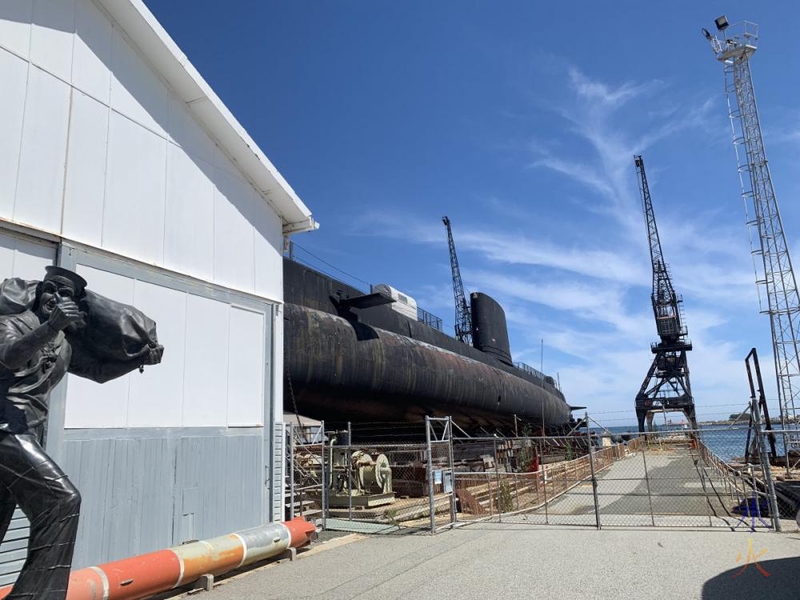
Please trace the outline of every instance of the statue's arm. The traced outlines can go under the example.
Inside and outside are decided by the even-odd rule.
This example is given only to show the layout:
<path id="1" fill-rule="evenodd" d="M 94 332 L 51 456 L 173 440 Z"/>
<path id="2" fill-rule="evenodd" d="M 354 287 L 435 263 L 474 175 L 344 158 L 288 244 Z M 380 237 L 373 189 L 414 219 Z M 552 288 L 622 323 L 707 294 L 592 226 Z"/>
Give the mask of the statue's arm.
<path id="1" fill-rule="evenodd" d="M 59 332 L 46 323 L 40 324 L 27 333 L 20 333 L 11 321 L 11 318 L 0 319 L 0 362 L 7 370 L 17 370 L 25 366 L 33 357 L 39 351 L 49 342 L 55 340 Z"/>

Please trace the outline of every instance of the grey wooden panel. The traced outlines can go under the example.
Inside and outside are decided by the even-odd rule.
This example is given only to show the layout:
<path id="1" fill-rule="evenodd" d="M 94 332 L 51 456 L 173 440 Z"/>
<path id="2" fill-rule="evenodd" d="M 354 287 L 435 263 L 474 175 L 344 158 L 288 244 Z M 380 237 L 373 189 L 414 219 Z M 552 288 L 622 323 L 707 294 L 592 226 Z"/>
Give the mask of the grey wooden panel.
<path id="1" fill-rule="evenodd" d="M 24 562 L 27 550 L 27 542 L 29 531 L 29 522 L 22 512 L 17 508 L 0 547 L 0 586 L 10 584 L 14 582 Z"/>
<path id="2" fill-rule="evenodd" d="M 175 511 L 175 542 L 180 543 L 194 539 L 207 539 L 260 524 L 264 494 L 262 457 L 263 452 L 261 436 L 247 435 L 229 435 L 218 437 L 188 437 L 180 440 L 176 472 L 178 498 L 181 504 Z"/>
<path id="3" fill-rule="evenodd" d="M 275 423 L 273 431 L 271 466 L 271 508 L 270 519 L 273 521 L 284 521 L 284 497 L 285 493 L 284 468 L 284 463 L 288 453 L 285 444 L 286 440 L 285 425 L 282 423 Z"/>
<path id="4" fill-rule="evenodd" d="M 80 568 L 173 546 L 172 526 L 173 492 L 175 474 L 174 441 L 166 438 L 135 439 L 129 431 L 109 430 L 109 435 L 117 434 L 121 437 L 108 439 L 70 440 L 65 442 L 65 470 L 80 491 L 83 499 L 73 567 Z"/>
<path id="5" fill-rule="evenodd" d="M 81 492 L 83 500 L 73 567 L 80 568 L 174 546 L 191 539 L 205 539 L 259 525 L 265 496 L 263 473 L 264 438 L 252 431 L 238 435 L 182 435 L 174 430 L 159 437 L 150 429 L 146 435 L 137 435 L 137 430 L 108 430 L 109 439 L 96 439 L 96 431 L 87 439 L 66 439 L 65 444 L 65 470 Z"/>

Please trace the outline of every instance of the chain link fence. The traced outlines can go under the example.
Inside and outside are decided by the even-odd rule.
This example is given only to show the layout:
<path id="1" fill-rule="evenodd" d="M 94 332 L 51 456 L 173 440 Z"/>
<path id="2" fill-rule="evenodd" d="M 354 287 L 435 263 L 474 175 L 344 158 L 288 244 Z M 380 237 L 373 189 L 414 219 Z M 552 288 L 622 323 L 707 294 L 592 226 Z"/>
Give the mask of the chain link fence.
<path id="1" fill-rule="evenodd" d="M 318 519 L 326 528 L 371 533 L 387 533 L 404 529 L 423 529 L 434 531 L 451 525 L 455 520 L 455 503 L 449 419 L 430 419 L 421 427 L 417 427 L 411 434 L 418 438 L 426 433 L 425 441 L 383 443 L 369 442 L 353 442 L 353 428 L 325 430 L 324 423 L 319 426 L 310 441 L 307 433 L 296 427 L 291 427 L 290 476 L 287 481 L 287 516 L 298 515 Z"/>
<path id="2" fill-rule="evenodd" d="M 657 432 L 641 435 L 636 432 L 614 434 L 610 432 L 557 437 L 523 438 L 502 441 L 478 440 L 459 440 L 454 443 L 456 458 L 456 486 L 460 521 L 491 519 L 519 523 L 605 527 L 745 527 L 753 529 L 776 527 L 778 515 L 794 517 L 797 504 L 789 494 L 772 509 L 767 470 L 771 475 L 781 467 L 769 466 L 769 457 L 747 452 L 747 428 Z M 460 470 L 459 456 L 465 457 L 464 465 L 471 468 Z M 474 461 L 474 454 L 482 455 L 482 464 Z M 488 444 L 493 444 L 491 453 L 486 452 Z"/>
<path id="3" fill-rule="evenodd" d="M 327 528 L 369 532 L 388 532 L 412 529 L 436 531 L 458 524 L 486 520 L 531 524 L 606 527 L 715 527 L 759 529 L 779 527 L 779 516 L 794 518 L 800 501 L 800 486 L 793 488 L 793 481 L 800 480 L 800 465 L 781 465 L 783 431 L 758 434 L 745 427 L 719 427 L 647 433 L 582 430 L 566 436 L 499 438 L 454 438 L 450 419 L 427 419 L 424 427 L 416 430 L 416 441 L 384 443 L 370 442 L 352 443 L 352 429 L 325 431 L 324 425 L 309 433 L 293 427 L 288 512 L 320 519 Z M 773 452 L 769 436 L 777 442 Z"/>

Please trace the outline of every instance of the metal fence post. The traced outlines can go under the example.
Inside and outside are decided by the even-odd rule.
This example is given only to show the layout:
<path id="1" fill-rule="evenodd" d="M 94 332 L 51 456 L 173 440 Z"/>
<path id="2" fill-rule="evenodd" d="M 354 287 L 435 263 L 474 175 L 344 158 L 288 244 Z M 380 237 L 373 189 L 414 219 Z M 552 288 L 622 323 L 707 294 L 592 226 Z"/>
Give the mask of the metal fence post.
<path id="1" fill-rule="evenodd" d="M 497 442 L 496 439 L 493 439 L 494 457 L 495 472 L 496 486 L 497 486 L 496 495 L 494 499 L 497 505 L 498 517 L 499 522 L 502 522 L 502 509 L 500 504 L 501 494 L 500 478 L 499 474 L 498 461 Z"/>
<path id="2" fill-rule="evenodd" d="M 549 524 L 548 505 L 547 486 L 547 482 L 545 466 L 543 461 L 544 457 L 542 444 L 542 440 L 539 438 L 539 469 L 541 470 L 544 493 L 545 522 L 545 524 Z"/>
<path id="3" fill-rule="evenodd" d="M 585 414 L 585 420 L 587 428 L 587 439 L 589 455 L 590 471 L 596 522 L 596 528 L 601 530 L 600 509 L 598 495 L 598 485 L 596 477 L 594 461 L 594 455 L 591 435 L 591 431 L 589 425 L 588 410 Z"/>
<path id="4" fill-rule="evenodd" d="M 646 439 L 645 443 L 642 446 L 642 454 L 644 470 L 647 491 L 648 497 L 649 507 L 651 518 L 652 526 L 655 527 L 654 514 L 652 501 L 652 497 L 648 472 L 647 468 L 646 457 L 646 448 L 648 447 L 649 441 Z"/>
<path id="5" fill-rule="evenodd" d="M 289 483 L 290 507 L 289 519 L 293 519 L 295 516 L 295 483 L 294 479 L 295 461 L 295 444 L 294 427 L 293 423 L 289 423 L 288 431 L 289 441 L 288 439 L 289 447 Z M 285 517 L 286 507 L 284 502 L 283 511 Z"/>
<path id="6" fill-rule="evenodd" d="M 430 522 L 430 531 L 431 535 L 435 534 L 435 509 L 434 486 L 434 479 L 432 455 L 431 426 L 430 419 L 426 414 L 425 418 L 426 432 L 427 460 L 428 480 L 428 487 Z"/>
<path id="7" fill-rule="evenodd" d="M 328 485 L 326 467 L 326 460 L 325 441 L 326 437 L 325 432 L 325 422 L 321 420 L 320 431 L 321 454 L 320 459 L 321 469 L 321 486 L 322 484 L 321 495 L 322 525 L 323 529 L 327 529 L 328 497 Z"/>
<path id="8" fill-rule="evenodd" d="M 761 425 L 761 416 L 758 403 L 754 398 L 752 403 L 753 417 L 753 422 L 755 427 L 758 444 L 759 460 L 763 471 L 767 489 L 768 499 L 773 525 L 776 532 L 781 532 L 781 525 L 778 510 L 776 495 L 769 462 L 769 458 L 766 452 L 766 447 L 764 441 L 764 434 Z M 788 449 L 786 452 L 788 469 Z"/>
<path id="9" fill-rule="evenodd" d="M 352 490 L 352 463 L 351 458 L 352 454 L 351 441 L 351 422 L 348 421 L 347 426 L 347 441 L 345 459 L 347 467 L 347 478 L 348 500 L 348 521 L 353 521 Z"/>
<path id="10" fill-rule="evenodd" d="M 454 466 L 453 431 L 453 421 L 451 416 L 448 416 L 448 428 L 449 432 L 448 439 L 448 464 L 451 480 L 451 497 L 450 501 L 451 505 L 451 528 L 457 521 L 457 508 L 456 504 L 457 500 L 455 471 Z"/>

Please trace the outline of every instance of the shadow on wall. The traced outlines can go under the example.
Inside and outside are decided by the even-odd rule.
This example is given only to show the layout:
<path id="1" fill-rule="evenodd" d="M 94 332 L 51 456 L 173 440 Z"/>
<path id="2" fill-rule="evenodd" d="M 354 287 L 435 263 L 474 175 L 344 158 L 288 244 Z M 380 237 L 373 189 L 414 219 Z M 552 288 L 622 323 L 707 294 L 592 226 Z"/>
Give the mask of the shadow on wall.
<path id="1" fill-rule="evenodd" d="M 204 147 L 206 140 L 200 140 L 192 130 L 193 126 L 202 131 L 212 146 L 219 146 L 194 117 L 192 110 L 187 103 L 179 99 L 146 60 L 112 21 L 108 15 L 91 0 L 75 0 L 64 4 L 60 10 L 48 10 L 45 4 L 38 10 L 35 2 L 8 2 L 0 0 L 0 19 L 79 35 L 93 55 L 111 72 L 111 87 L 121 85 L 176 145 L 181 147 L 195 166 L 257 231 L 265 239 L 270 240 L 271 236 L 262 217 L 266 207 L 260 192 L 249 182 L 232 175 L 223 164 L 217 165 Z M 220 154 L 237 170 L 236 162 L 220 148 Z M 180 107 L 181 115 L 170 114 L 172 100 Z M 139 60 L 133 59 L 129 51 L 120 50 L 119 45 L 128 45 Z M 108 102 L 113 105 L 113 92 L 109 92 Z M 142 66 L 150 72 L 143 72 Z M 98 24 L 100 18 L 105 22 Z"/>
<path id="2" fill-rule="evenodd" d="M 800 557 L 787 558 L 770 560 L 760 560 L 753 562 L 752 557 L 749 563 L 745 565 L 747 557 L 743 554 L 740 562 L 741 566 L 724 572 L 706 582 L 702 590 L 702 600 L 708 600 L 731 599 L 729 600 L 765 598 L 772 600 L 795 600 L 800 597 Z M 770 575 L 765 576 L 758 567 Z"/>

